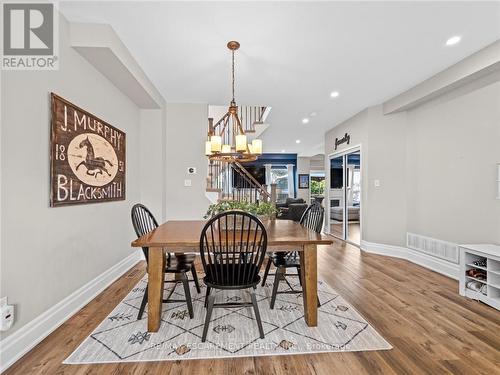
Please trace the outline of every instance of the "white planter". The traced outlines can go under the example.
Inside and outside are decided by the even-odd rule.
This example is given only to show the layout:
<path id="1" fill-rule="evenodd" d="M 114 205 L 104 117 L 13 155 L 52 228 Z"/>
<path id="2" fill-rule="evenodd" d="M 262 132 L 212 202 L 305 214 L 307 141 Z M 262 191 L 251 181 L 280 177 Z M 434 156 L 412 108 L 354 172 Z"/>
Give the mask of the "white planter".
<path id="1" fill-rule="evenodd" d="M 268 215 L 257 215 L 258 218 L 263 222 L 270 220 L 270 216 Z"/>

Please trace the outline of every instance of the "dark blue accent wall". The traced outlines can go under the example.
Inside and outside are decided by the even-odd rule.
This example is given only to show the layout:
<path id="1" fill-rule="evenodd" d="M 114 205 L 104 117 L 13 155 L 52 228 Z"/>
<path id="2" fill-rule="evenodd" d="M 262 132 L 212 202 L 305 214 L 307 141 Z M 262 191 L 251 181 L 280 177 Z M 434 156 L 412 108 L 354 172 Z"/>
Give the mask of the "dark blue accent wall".
<path id="1" fill-rule="evenodd" d="M 257 160 L 253 162 L 245 163 L 244 166 L 264 167 L 265 164 L 270 164 L 274 167 L 282 166 L 286 166 L 288 164 L 292 164 L 294 167 L 294 197 L 296 197 L 297 185 L 297 154 L 287 153 L 263 153 Z"/>
<path id="2" fill-rule="evenodd" d="M 296 168 L 297 162 L 297 154 L 275 153 L 263 153 L 257 160 L 253 162 L 245 163 L 245 165 L 256 166 L 264 166 L 265 164 L 269 164 L 279 166 L 287 165 L 288 164 L 293 164 Z"/>

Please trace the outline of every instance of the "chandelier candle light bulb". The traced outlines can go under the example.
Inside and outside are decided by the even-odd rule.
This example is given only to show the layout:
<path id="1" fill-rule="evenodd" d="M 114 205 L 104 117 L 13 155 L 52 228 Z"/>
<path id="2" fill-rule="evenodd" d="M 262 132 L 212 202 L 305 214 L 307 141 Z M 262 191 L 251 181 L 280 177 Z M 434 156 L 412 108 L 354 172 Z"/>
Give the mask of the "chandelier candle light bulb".
<path id="1" fill-rule="evenodd" d="M 222 137 L 220 136 L 212 135 L 210 139 L 211 143 L 211 151 L 214 152 L 221 152 L 222 142 Z"/>
<path id="2" fill-rule="evenodd" d="M 254 139 L 252 142 L 251 146 L 252 148 L 252 152 L 256 154 L 261 155 L 262 153 L 262 140 L 258 139 Z"/>
<path id="3" fill-rule="evenodd" d="M 212 153 L 212 144 L 210 140 L 209 140 L 205 142 L 205 154 L 206 156 L 210 156 Z"/>
<path id="4" fill-rule="evenodd" d="M 247 139 L 246 135 L 242 134 L 238 134 L 240 135 L 236 135 L 236 151 L 240 152 L 242 151 L 246 151 L 247 147 Z"/>
<path id="5" fill-rule="evenodd" d="M 224 154 L 230 154 L 231 152 L 231 146 L 227 144 L 225 144 L 222 146 L 222 150 L 221 153 Z"/>

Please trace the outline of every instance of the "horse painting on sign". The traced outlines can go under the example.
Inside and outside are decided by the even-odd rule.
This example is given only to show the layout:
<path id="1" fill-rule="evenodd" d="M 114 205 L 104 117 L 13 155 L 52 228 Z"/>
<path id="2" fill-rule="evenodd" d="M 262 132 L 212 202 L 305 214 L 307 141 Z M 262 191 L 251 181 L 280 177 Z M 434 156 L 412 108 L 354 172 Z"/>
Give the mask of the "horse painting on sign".
<path id="1" fill-rule="evenodd" d="M 106 168 L 106 163 L 111 167 L 114 165 L 108 160 L 101 157 L 95 157 L 94 149 L 88 137 L 79 143 L 79 148 L 87 147 L 87 154 L 85 160 L 81 162 L 75 167 L 77 171 L 82 164 L 87 170 L 86 173 L 97 178 L 97 175 L 103 173 L 103 171 L 109 175 L 107 176 L 112 176 L 111 175 Z"/>

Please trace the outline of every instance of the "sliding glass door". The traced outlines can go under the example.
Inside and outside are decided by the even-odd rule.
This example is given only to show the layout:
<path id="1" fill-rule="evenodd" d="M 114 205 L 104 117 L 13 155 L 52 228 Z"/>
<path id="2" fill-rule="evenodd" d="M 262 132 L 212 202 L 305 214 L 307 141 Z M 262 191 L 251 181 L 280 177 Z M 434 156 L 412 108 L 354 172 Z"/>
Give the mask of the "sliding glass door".
<path id="1" fill-rule="evenodd" d="M 329 193 L 330 207 L 330 233 L 338 237 L 343 239 L 345 235 L 344 230 L 344 217 L 343 213 L 344 201 L 344 156 L 340 156 L 330 159 L 330 189 Z"/>
<path id="2" fill-rule="evenodd" d="M 346 234 L 345 239 L 349 242 L 355 243 L 356 245 L 360 245 L 360 220 L 361 198 L 361 155 L 359 151 L 357 151 L 346 155 L 346 172 L 348 175 L 348 185 L 346 189 L 346 207 L 345 205 L 346 216 L 345 220 L 346 224 Z"/>
<path id="3" fill-rule="evenodd" d="M 354 244 L 360 245 L 361 237 L 361 153 L 359 149 L 355 149 L 350 151 L 330 157 L 330 175 L 329 198 L 329 216 L 330 220 L 329 225 L 330 234 Z"/>

